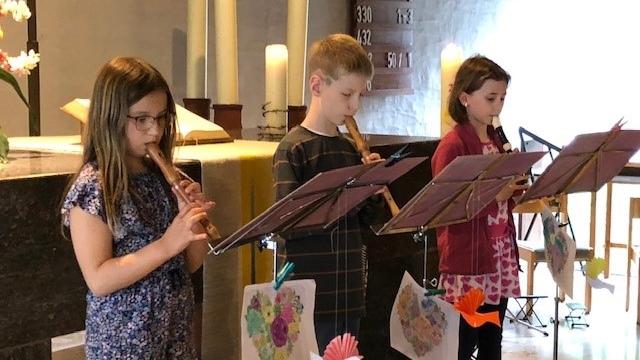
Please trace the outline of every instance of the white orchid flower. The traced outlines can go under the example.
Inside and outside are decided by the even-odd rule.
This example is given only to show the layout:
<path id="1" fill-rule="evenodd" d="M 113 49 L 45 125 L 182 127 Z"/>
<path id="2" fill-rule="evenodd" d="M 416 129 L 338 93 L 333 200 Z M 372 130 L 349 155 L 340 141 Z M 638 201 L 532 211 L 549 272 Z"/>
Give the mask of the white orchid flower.
<path id="1" fill-rule="evenodd" d="M 0 14 L 5 16 L 10 13 L 15 21 L 20 22 L 27 19 L 32 15 L 25 1 L 23 0 L 15 1 L 17 0 L 0 0 Z"/>
<path id="2" fill-rule="evenodd" d="M 21 50 L 20 55 L 15 57 L 8 57 L 7 59 L 10 69 L 10 71 L 19 75 L 26 75 L 30 74 L 30 71 L 34 69 L 37 65 L 40 60 L 40 55 L 33 50 L 29 50 L 28 54 Z"/>

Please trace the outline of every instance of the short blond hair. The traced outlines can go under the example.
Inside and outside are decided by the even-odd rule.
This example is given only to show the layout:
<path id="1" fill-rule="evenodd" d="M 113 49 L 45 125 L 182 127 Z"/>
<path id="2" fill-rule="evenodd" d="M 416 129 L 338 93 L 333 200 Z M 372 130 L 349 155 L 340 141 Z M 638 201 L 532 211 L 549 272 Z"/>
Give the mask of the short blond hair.
<path id="1" fill-rule="evenodd" d="M 373 65 L 369 58 L 367 53 L 357 40 L 350 36 L 345 34 L 333 34 L 315 42 L 311 47 L 309 53 L 309 74 L 314 74 L 318 69 L 329 78 L 324 81 L 338 80 L 342 75 L 349 74 L 358 74 L 370 79 L 373 77 Z"/>

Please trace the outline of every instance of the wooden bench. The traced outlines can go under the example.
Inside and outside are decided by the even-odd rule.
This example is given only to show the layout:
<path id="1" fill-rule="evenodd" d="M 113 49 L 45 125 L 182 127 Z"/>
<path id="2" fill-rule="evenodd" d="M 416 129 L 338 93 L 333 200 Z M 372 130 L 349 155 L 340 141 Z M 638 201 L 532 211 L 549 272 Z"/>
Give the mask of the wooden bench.
<path id="1" fill-rule="evenodd" d="M 539 262 L 546 262 L 543 243 L 536 241 L 519 241 L 517 241 L 520 258 L 527 262 L 527 295 L 532 295 L 534 287 L 534 272 L 536 267 Z M 575 261 L 588 261 L 594 258 L 594 250 L 590 247 L 577 247 L 576 252 Z M 588 309 L 590 309 L 591 303 L 591 295 L 590 297 L 591 288 L 589 284 L 587 284 L 585 279 L 585 304 Z"/>

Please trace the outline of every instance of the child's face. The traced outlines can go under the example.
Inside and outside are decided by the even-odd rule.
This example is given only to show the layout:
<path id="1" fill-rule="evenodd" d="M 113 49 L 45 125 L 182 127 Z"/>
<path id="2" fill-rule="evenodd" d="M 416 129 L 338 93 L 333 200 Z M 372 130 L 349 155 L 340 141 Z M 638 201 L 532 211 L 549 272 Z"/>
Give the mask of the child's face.
<path id="1" fill-rule="evenodd" d="M 490 125 L 492 122 L 492 117 L 499 115 L 504 104 L 504 100 L 506 95 L 507 85 L 506 81 L 497 81 L 490 79 L 485 81 L 479 89 L 470 94 L 462 93 L 460 101 L 466 105 L 469 120 L 478 125 Z"/>
<path id="2" fill-rule="evenodd" d="M 359 74 L 350 73 L 343 75 L 337 80 L 332 81 L 330 84 L 323 82 L 320 95 L 320 99 L 322 107 L 322 111 L 325 118 L 333 124 L 337 126 L 343 125 L 346 117 L 355 115 L 359 108 L 362 95 L 366 89 L 366 85 L 368 78 Z"/>
<path id="3" fill-rule="evenodd" d="M 144 97 L 134 104 L 129 107 L 127 117 L 126 137 L 127 143 L 127 155 L 132 157 L 139 158 L 145 157 L 146 152 L 145 144 L 153 142 L 158 144 L 162 137 L 167 120 L 167 96 L 165 92 L 161 90 L 155 90 Z"/>

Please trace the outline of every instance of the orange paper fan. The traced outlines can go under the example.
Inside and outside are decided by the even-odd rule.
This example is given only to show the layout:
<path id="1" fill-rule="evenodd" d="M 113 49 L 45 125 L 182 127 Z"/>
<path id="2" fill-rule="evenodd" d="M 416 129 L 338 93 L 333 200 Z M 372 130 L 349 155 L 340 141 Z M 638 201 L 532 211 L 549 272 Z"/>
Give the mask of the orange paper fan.
<path id="1" fill-rule="evenodd" d="M 484 301 L 484 294 L 482 290 L 477 288 L 473 288 L 454 303 L 454 307 L 459 311 L 466 322 L 471 326 L 475 328 L 482 326 L 484 323 L 489 322 L 494 324 L 500 327 L 499 315 L 498 311 L 487 313 L 478 313 L 477 310 Z"/>
<path id="2" fill-rule="evenodd" d="M 355 337 L 350 334 L 351 333 L 346 333 L 333 339 L 328 345 L 325 350 L 323 356 L 323 360 L 342 360 L 354 357 L 360 358 L 358 349 L 357 348 L 358 342 Z"/>

